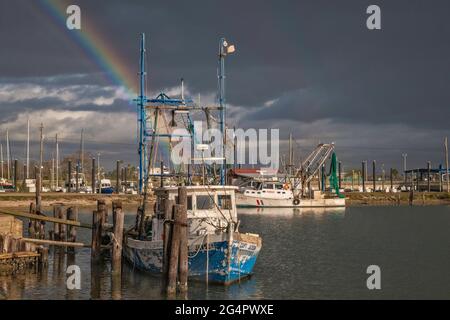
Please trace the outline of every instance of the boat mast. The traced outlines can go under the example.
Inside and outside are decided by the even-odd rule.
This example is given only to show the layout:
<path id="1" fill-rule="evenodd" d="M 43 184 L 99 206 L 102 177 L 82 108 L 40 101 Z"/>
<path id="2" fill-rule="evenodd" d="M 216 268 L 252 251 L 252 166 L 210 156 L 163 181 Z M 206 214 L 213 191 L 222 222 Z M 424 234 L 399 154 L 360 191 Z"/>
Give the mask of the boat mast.
<path id="1" fill-rule="evenodd" d="M 147 100 L 145 93 L 145 80 L 146 76 L 145 67 L 145 34 L 143 33 L 141 34 L 140 55 L 140 70 L 139 74 L 140 84 L 140 92 L 137 100 L 138 104 L 139 112 L 138 120 L 139 124 L 139 193 L 142 193 L 143 189 L 143 183 L 145 178 L 147 174 L 146 163 L 145 129 L 146 119 L 145 108 L 145 104 Z"/>
<path id="2" fill-rule="evenodd" d="M 43 131 L 44 127 L 42 122 L 40 128 L 40 155 L 39 174 L 39 187 L 38 185 L 39 191 L 42 191 L 42 181 L 43 177 L 42 173 L 43 169 Z"/>
<path id="3" fill-rule="evenodd" d="M 225 153 L 226 149 L 225 124 L 225 67 L 225 60 L 224 45 L 227 41 L 223 38 L 220 39 L 219 56 L 219 97 L 220 119 L 220 129 L 222 136 L 222 154 L 223 160 L 220 169 L 220 184 L 225 186 L 226 166 Z"/>
<path id="4" fill-rule="evenodd" d="M 58 134 L 56 134 L 56 167 L 56 188 L 59 188 L 59 149 L 58 138 Z M 70 173 L 69 174 L 70 176 Z"/>
<path id="5" fill-rule="evenodd" d="M 26 179 L 29 179 L 29 154 L 30 148 L 29 150 L 30 144 L 30 121 L 28 116 L 27 123 L 27 141 L 26 158 Z"/>
<path id="6" fill-rule="evenodd" d="M 84 169 L 84 129 L 81 130 L 80 147 L 80 151 L 79 168 L 81 164 L 81 173 L 83 173 Z"/>
<path id="7" fill-rule="evenodd" d="M 9 181 L 10 177 L 10 151 L 9 134 L 9 130 L 7 130 L 6 133 L 6 145 L 7 151 L 6 149 L 7 163 L 7 178 Z"/>
<path id="8" fill-rule="evenodd" d="M 4 167 L 3 152 L 3 146 L 4 145 L 0 144 L 0 153 L 1 169 L 1 176 L 2 180 L 4 176 Z"/>

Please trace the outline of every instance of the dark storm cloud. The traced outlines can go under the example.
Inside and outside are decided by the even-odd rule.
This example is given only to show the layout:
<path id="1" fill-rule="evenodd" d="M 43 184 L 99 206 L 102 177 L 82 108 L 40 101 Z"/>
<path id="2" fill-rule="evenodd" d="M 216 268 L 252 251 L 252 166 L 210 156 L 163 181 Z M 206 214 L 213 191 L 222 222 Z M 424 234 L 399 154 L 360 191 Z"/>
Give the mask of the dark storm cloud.
<path id="1" fill-rule="evenodd" d="M 385 1 L 348 0 L 334 1 L 215 1 L 205 0 L 192 2 L 142 1 L 93 1 L 80 0 L 73 2 L 81 6 L 83 23 L 93 25 L 134 74 L 138 68 L 138 34 L 145 31 L 148 41 L 148 87 L 153 92 L 178 85 L 179 78 L 183 77 L 192 93 L 208 94 L 215 91 L 217 86 L 216 69 L 218 41 L 221 36 L 236 44 L 237 54 L 227 57 L 227 101 L 238 108 L 230 108 L 230 114 L 243 128 L 255 124 L 264 127 L 278 126 L 286 130 L 313 123 L 328 123 L 315 127 L 314 137 L 328 135 L 327 128 L 333 124 L 346 132 L 355 125 L 366 126 L 368 132 L 378 132 L 377 138 L 389 147 L 403 145 L 407 149 L 408 139 L 419 128 L 422 136 L 440 142 L 443 134 L 448 134 L 447 120 L 450 116 L 450 86 L 448 74 L 450 67 L 450 25 L 448 21 L 450 2 L 441 0 L 431 2 L 411 0 Z M 102 70 L 45 11 L 40 2 L 0 0 L 0 83 L 32 83 L 54 88 L 75 85 L 97 85 L 98 92 L 74 92 L 76 96 L 93 99 L 110 93 L 101 91 L 99 86 L 112 85 L 106 81 Z M 66 110 L 133 111 L 134 107 L 119 99 L 107 107 L 88 102 L 76 105 L 47 98 L 29 100 L 26 105 L 15 102 L 1 102 L 0 108 L 18 114 L 20 110 L 53 108 L 54 103 Z M 380 5 L 382 12 L 382 30 L 370 31 L 366 28 L 366 7 L 371 4 Z M 392 125 L 391 129 L 402 137 L 384 134 L 385 125 Z M 349 139 L 335 132 L 336 142 Z M 356 146 L 360 135 L 349 134 Z M 361 150 L 349 150 L 348 154 L 358 154 Z M 14 115 L 2 115 L 3 122 Z M 301 129 L 301 133 L 306 138 L 309 131 Z"/>

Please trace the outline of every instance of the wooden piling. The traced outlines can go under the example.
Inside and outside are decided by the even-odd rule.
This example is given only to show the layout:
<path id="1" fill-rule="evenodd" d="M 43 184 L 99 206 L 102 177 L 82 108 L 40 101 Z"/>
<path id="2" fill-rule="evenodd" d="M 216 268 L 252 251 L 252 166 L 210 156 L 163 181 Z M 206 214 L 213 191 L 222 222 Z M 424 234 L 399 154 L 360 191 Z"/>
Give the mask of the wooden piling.
<path id="1" fill-rule="evenodd" d="M 42 201 L 41 194 L 41 187 L 40 187 L 42 183 L 40 174 L 38 173 L 36 177 L 35 192 L 36 210 L 36 212 L 41 212 L 41 199 Z"/>
<path id="2" fill-rule="evenodd" d="M 66 241 L 67 237 L 67 226 L 64 224 L 59 224 L 59 234 L 58 239 L 61 241 Z M 66 220 L 66 213 L 62 205 L 58 205 L 56 210 L 57 216 L 57 218 L 64 220 Z"/>
<path id="3" fill-rule="evenodd" d="M 91 249 L 91 262 L 98 262 L 100 259 L 101 242 L 102 230 L 102 222 L 103 224 L 102 217 L 102 212 L 98 211 L 94 211 L 93 214 L 92 230 Z"/>
<path id="4" fill-rule="evenodd" d="M 4 234 L 6 235 L 3 235 L 2 253 L 11 253 L 11 246 L 12 236 L 8 234 Z"/>
<path id="5" fill-rule="evenodd" d="M 36 221 L 31 219 L 29 221 L 28 228 L 29 237 L 34 238 L 36 237 Z M 30 203 L 29 213 L 32 214 L 36 214 L 36 207 L 34 202 Z"/>
<path id="6" fill-rule="evenodd" d="M 124 218 L 124 214 L 122 210 L 122 202 L 118 201 L 114 203 L 113 220 L 114 223 L 113 228 L 113 235 L 112 258 L 112 267 L 113 273 L 121 274 L 121 260 L 122 254 L 123 234 Z"/>
<path id="7" fill-rule="evenodd" d="M 171 242 L 170 255 L 168 275 L 166 291 L 168 295 L 174 295 L 176 292 L 177 277 L 178 271 L 179 262 L 180 240 L 180 236 L 181 232 L 180 227 L 180 221 L 182 213 L 184 209 L 183 205 L 176 204 L 174 207 L 174 223 Z"/>
<path id="8" fill-rule="evenodd" d="M 180 292 L 187 292 L 188 270 L 188 243 L 187 220 L 187 190 L 185 186 L 183 186 L 178 189 L 178 195 L 179 205 L 181 206 L 181 210 L 178 221 L 180 233 L 180 241 L 179 264 L 179 286 Z"/>
<path id="9" fill-rule="evenodd" d="M 59 240 L 60 231 L 59 226 L 60 228 L 60 224 L 56 222 L 53 225 L 53 230 L 51 238 L 51 240 Z M 59 205 L 54 205 L 53 208 L 53 217 L 59 219 L 59 215 L 58 211 Z"/>
<path id="10" fill-rule="evenodd" d="M 48 254 L 49 250 L 48 247 L 40 246 L 37 250 L 40 256 L 39 257 L 38 261 L 40 266 L 42 267 L 46 267 L 48 264 Z"/>
<path id="11" fill-rule="evenodd" d="M 78 208 L 76 207 L 69 207 L 67 210 L 67 220 L 76 221 L 78 220 Z M 76 227 L 74 226 L 68 226 L 67 241 L 70 242 L 76 242 L 77 232 Z M 73 252 L 75 251 L 74 247 L 69 247 L 67 252 Z"/>
<path id="12" fill-rule="evenodd" d="M 102 223 L 108 223 L 108 209 L 106 205 L 106 201 L 102 199 L 101 199 L 97 201 L 97 211 L 101 212 L 102 216 Z"/>
<path id="13" fill-rule="evenodd" d="M 164 228 L 163 256 L 163 279 L 164 283 L 163 287 L 166 288 L 167 286 L 168 275 L 170 259 L 171 240 L 172 236 L 173 226 L 172 220 L 173 222 L 174 200 L 164 199 L 164 213 L 165 217 Z"/>

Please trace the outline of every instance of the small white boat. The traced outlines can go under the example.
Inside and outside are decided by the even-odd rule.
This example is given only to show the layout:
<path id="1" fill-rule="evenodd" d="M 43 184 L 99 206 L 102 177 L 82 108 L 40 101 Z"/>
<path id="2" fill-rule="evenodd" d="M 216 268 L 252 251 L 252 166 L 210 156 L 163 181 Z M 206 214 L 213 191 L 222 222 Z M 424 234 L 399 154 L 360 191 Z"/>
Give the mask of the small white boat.
<path id="1" fill-rule="evenodd" d="M 345 198 L 341 198 L 336 196 L 328 196 L 324 193 L 320 191 L 314 191 L 311 197 L 306 197 L 296 196 L 288 184 L 284 184 L 280 182 L 270 181 L 272 182 L 258 182 L 254 188 L 243 188 L 236 196 L 237 207 L 341 207 L 345 206 Z"/>

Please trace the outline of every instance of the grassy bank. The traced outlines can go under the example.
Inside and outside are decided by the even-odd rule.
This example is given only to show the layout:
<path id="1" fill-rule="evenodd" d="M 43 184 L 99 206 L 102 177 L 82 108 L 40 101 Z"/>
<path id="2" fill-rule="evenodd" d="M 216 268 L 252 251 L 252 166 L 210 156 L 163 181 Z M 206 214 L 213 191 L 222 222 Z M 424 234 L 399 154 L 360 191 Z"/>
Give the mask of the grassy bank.
<path id="1" fill-rule="evenodd" d="M 345 193 L 347 206 L 360 205 L 409 205 L 410 197 L 409 192 L 388 193 L 384 192 L 366 193 L 355 192 L 353 193 Z M 450 205 L 450 193 L 444 192 L 414 192 L 413 205 Z"/>
<path id="2" fill-rule="evenodd" d="M 65 205 L 74 205 L 82 207 L 87 206 L 85 207 L 95 206 L 98 199 L 104 199 L 109 204 L 113 201 L 121 200 L 124 206 L 131 205 L 136 206 L 141 198 L 137 195 L 118 195 L 96 194 L 87 194 L 65 193 L 42 193 L 42 204 L 45 208 L 55 203 L 61 203 Z M 30 203 L 35 201 L 35 195 L 32 193 L 0 193 L 0 207 L 4 208 L 25 207 L 30 205 Z"/>

